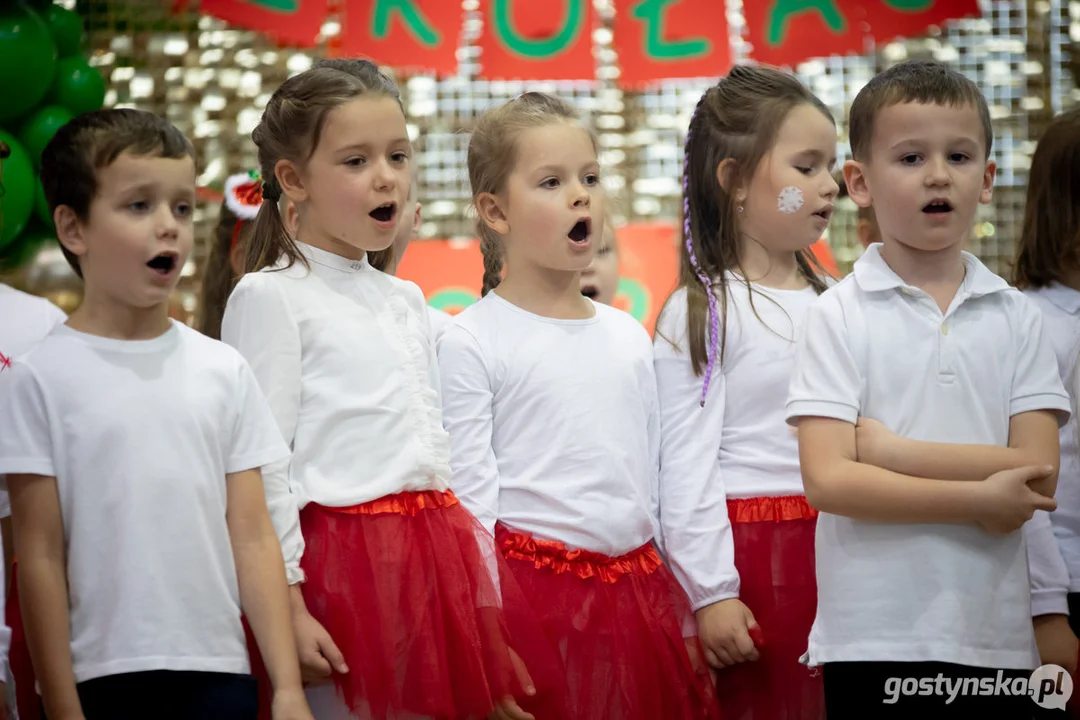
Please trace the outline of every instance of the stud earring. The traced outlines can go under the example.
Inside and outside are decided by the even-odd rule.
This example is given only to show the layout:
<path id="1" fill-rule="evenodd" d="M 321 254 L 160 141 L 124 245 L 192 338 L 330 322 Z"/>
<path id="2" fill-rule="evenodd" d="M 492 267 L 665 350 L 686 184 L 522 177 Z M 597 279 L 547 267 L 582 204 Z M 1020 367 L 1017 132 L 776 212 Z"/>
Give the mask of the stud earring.
<path id="1" fill-rule="evenodd" d="M 740 204 L 736 207 L 737 213 L 742 214 L 744 210 L 743 206 Z"/>

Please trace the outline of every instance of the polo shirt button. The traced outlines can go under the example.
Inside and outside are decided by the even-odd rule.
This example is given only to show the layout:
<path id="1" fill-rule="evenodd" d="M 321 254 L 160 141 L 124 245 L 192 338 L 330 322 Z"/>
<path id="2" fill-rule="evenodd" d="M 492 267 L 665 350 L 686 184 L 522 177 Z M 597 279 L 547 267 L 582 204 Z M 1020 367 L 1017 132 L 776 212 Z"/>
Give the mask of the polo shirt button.
<path id="1" fill-rule="evenodd" d="M 943 335 L 947 335 L 948 333 L 948 327 L 947 323 L 943 323 L 941 326 L 941 331 Z"/>
<path id="2" fill-rule="evenodd" d="M 906 287 L 902 288 L 901 287 L 901 292 L 906 295 L 911 296 L 914 294 L 912 290 Z"/>

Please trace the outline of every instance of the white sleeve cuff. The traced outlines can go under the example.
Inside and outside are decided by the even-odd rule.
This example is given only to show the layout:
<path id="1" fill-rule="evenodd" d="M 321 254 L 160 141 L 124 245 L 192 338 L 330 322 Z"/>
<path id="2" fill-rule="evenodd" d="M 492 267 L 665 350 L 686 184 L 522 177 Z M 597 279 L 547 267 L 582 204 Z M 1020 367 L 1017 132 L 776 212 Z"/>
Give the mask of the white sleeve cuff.
<path id="1" fill-rule="evenodd" d="M 786 417 L 789 424 L 793 424 L 792 421 L 802 417 L 825 417 L 845 421 L 854 424 L 858 420 L 859 408 L 845 403 L 829 401 L 803 400 L 788 401 Z"/>
<path id="2" fill-rule="evenodd" d="M 739 597 L 738 585 L 739 585 L 737 578 L 733 583 L 734 589 L 726 588 L 709 595 L 703 600 L 692 603 L 692 612 L 696 612 L 702 609 L 718 602 Z"/>
<path id="3" fill-rule="evenodd" d="M 286 566 L 286 577 L 288 586 L 294 585 L 302 583 L 306 581 L 306 575 L 303 570 L 298 567 L 290 567 Z"/>
<path id="4" fill-rule="evenodd" d="M 1031 613 L 1033 618 L 1045 615 L 1069 615 L 1066 589 L 1040 589 L 1031 591 Z"/>

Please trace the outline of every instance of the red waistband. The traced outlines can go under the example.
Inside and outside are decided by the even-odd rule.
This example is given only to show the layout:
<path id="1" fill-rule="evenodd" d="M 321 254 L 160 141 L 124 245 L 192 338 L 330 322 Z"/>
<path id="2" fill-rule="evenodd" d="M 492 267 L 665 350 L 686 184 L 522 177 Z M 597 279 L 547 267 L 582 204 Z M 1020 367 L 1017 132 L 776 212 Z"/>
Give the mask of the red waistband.
<path id="1" fill-rule="evenodd" d="M 341 507 L 318 506 L 330 512 L 353 515 L 363 515 L 396 514 L 414 516 L 424 510 L 448 508 L 460 504 L 458 500 L 451 490 L 443 491 L 428 490 L 416 492 L 403 492 L 387 496 L 357 505 Z"/>
<path id="2" fill-rule="evenodd" d="M 642 576 L 650 575 L 662 566 L 662 562 L 653 545 L 649 543 L 618 557 L 612 557 L 584 550 L 568 549 L 562 542 L 537 539 L 529 535 L 512 531 L 500 523 L 495 527 L 498 546 L 505 557 L 531 562 L 536 569 L 549 569 L 558 574 L 571 572 L 583 579 L 597 578 L 606 583 L 614 583 L 625 575 L 632 574 Z"/>
<path id="3" fill-rule="evenodd" d="M 819 512 L 809 504 L 804 496 L 780 496 L 776 497 L 759 497 L 740 499 L 729 499 L 727 503 L 730 523 L 779 522 L 797 520 L 811 520 L 817 518 Z"/>

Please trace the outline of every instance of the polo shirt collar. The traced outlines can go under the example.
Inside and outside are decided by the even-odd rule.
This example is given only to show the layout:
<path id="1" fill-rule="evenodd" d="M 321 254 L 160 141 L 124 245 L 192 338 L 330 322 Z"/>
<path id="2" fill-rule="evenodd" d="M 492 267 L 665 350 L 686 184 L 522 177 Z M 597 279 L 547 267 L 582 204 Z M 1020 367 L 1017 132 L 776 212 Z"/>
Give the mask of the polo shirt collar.
<path id="1" fill-rule="evenodd" d="M 865 292 L 877 292 L 911 287 L 892 270 L 881 255 L 882 243 L 874 243 L 868 247 L 856 262 L 853 270 L 858 287 Z M 1009 285 L 1004 279 L 992 272 L 972 254 L 964 251 L 960 254 L 966 270 L 961 289 L 968 297 L 979 297 L 1008 289 Z"/>

